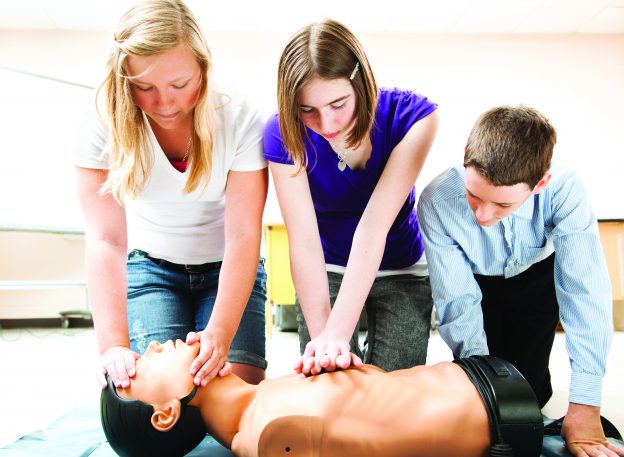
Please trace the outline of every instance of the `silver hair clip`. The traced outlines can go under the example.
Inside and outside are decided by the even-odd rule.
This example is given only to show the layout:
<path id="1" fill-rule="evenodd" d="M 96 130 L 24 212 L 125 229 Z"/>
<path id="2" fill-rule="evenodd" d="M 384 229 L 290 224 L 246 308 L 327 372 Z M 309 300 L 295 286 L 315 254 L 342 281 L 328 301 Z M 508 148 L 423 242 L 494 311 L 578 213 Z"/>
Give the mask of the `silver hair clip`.
<path id="1" fill-rule="evenodd" d="M 357 73 L 359 68 L 359 62 L 356 62 L 355 68 L 354 69 L 351 74 L 349 79 L 352 80 L 353 80 Z"/>

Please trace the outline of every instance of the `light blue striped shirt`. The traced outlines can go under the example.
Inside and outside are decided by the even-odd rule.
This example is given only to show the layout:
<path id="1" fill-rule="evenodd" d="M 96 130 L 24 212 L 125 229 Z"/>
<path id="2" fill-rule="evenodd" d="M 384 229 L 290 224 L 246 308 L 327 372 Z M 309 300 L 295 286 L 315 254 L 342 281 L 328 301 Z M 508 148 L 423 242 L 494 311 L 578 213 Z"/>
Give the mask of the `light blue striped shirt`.
<path id="1" fill-rule="evenodd" d="M 455 355 L 462 357 L 488 353 L 481 306 L 481 292 L 473 274 L 510 277 L 517 275 L 556 251 L 555 264 L 555 284 L 561 322 L 564 328 L 572 372 L 569 402 L 599 406 L 606 359 L 612 335 L 612 295 L 607 269 L 599 238 L 596 219 L 589 204 L 582 184 L 576 174 L 569 170 L 550 170 L 553 176 L 544 191 L 531 197 L 513 213 L 491 227 L 479 226 L 468 204 L 465 191 L 465 171 L 462 165 L 447 170 L 437 177 L 424 190 L 418 202 L 418 215 L 424 240 L 434 301 L 440 318 L 439 332 Z"/>

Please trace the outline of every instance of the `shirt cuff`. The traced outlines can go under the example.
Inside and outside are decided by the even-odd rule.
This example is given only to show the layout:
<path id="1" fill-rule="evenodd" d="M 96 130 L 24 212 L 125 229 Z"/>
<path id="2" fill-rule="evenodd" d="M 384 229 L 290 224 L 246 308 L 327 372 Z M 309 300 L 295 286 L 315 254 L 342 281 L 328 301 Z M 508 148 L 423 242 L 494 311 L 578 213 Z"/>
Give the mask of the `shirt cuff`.
<path id="1" fill-rule="evenodd" d="M 602 380 L 602 376 L 593 374 L 578 372 L 572 372 L 571 379 L 569 397 L 569 402 L 574 403 L 601 407 Z"/>
<path id="2" fill-rule="evenodd" d="M 462 349 L 460 356 L 462 358 L 466 358 L 475 355 L 489 355 L 489 351 L 487 347 L 485 348 L 475 348 L 465 349 L 467 348 Z"/>

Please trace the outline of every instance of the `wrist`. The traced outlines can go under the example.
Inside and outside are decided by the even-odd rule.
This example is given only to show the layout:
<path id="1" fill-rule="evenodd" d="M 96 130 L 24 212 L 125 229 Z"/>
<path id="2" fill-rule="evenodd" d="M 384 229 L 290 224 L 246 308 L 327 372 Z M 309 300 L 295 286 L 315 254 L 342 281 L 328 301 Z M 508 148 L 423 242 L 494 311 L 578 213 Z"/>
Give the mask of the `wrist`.
<path id="1" fill-rule="evenodd" d="M 349 341 L 355 329 L 350 329 L 342 323 L 342 325 L 334 325 L 328 321 L 323 331 L 324 335 L 334 339 L 344 340 Z"/>
<path id="2" fill-rule="evenodd" d="M 600 407 L 596 406 L 582 404 L 570 402 L 568 408 L 566 415 L 571 417 L 576 416 L 592 417 L 600 419 Z"/>
<path id="3" fill-rule="evenodd" d="M 325 331 L 330 314 L 331 308 L 328 306 L 316 311 L 304 311 L 302 306 L 302 310 L 309 334 L 312 339 L 316 338 L 319 334 Z"/>
<path id="4" fill-rule="evenodd" d="M 123 349 L 128 350 L 130 349 L 129 344 L 119 343 L 114 343 L 102 348 L 99 350 L 101 356 L 104 355 L 109 352 L 116 349 Z"/>
<path id="5" fill-rule="evenodd" d="M 333 311 L 326 322 L 324 332 L 335 338 L 350 340 L 354 332 L 359 319 L 359 312 L 357 315 L 348 313 L 342 313 L 336 312 L 335 306 Z"/>
<path id="6" fill-rule="evenodd" d="M 222 340 L 226 340 L 230 343 L 233 339 L 236 331 L 236 327 L 230 326 L 228 322 L 222 322 L 214 321 L 211 318 L 210 320 L 204 329 L 202 333 L 209 334 L 218 338 Z"/>

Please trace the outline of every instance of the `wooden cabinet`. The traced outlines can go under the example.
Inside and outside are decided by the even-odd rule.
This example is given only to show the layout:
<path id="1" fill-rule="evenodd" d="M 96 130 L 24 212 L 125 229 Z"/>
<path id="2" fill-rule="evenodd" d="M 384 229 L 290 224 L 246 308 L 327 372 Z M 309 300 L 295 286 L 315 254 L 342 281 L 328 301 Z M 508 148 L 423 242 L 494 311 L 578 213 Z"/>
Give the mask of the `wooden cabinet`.
<path id="1" fill-rule="evenodd" d="M 598 225 L 602 244 L 609 272 L 612 287 L 613 297 L 613 302 L 614 324 L 616 330 L 620 331 L 624 331 L 624 220 L 600 220 Z"/>

